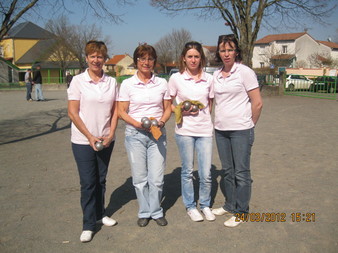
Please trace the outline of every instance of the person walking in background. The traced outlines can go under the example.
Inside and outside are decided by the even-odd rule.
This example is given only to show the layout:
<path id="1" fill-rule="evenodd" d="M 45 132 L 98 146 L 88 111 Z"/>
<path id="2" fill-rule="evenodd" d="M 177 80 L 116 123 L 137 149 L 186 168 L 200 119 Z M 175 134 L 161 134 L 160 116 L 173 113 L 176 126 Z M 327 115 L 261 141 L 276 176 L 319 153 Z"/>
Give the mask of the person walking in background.
<path id="1" fill-rule="evenodd" d="M 36 101 L 43 101 L 45 100 L 43 95 L 42 88 L 42 79 L 41 70 L 40 72 L 41 66 L 37 64 L 36 69 L 33 74 L 33 82 L 35 89 L 35 95 Z"/>
<path id="2" fill-rule="evenodd" d="M 260 116 L 263 105 L 257 78 L 253 70 L 241 63 L 242 58 L 238 42 L 233 34 L 219 36 L 217 45 L 216 58 L 218 61 L 223 63 L 223 67 L 214 73 L 213 78 L 215 97 L 215 117 L 214 121 L 215 131 L 215 137 L 218 151 L 224 173 L 224 191 L 226 200 L 224 206 L 211 211 L 216 215 L 222 215 L 228 213 L 237 214 L 224 222 L 225 227 L 236 227 L 245 220 L 238 218 L 248 215 L 252 181 L 250 170 L 250 162 L 251 150 L 254 140 L 254 128 L 257 123 Z"/>
<path id="3" fill-rule="evenodd" d="M 105 215 L 105 205 L 106 177 L 111 156 L 115 141 L 115 132 L 117 125 L 117 107 L 116 100 L 118 92 L 117 83 L 115 79 L 109 76 L 105 75 L 102 69 L 105 61 L 108 57 L 106 45 L 100 41 L 89 41 L 86 45 L 85 50 L 86 60 L 89 68 L 84 72 L 74 77 L 68 89 L 68 114 L 72 122 L 71 131 L 71 136 L 72 148 L 75 160 L 77 164 L 80 179 L 81 189 L 81 205 L 83 213 L 83 231 L 80 237 L 81 242 L 91 242 L 97 223 L 108 226 L 112 226 L 117 223 L 114 219 L 110 218 Z"/>
<path id="4" fill-rule="evenodd" d="M 32 76 L 31 69 L 27 69 L 26 73 L 25 74 L 26 93 L 26 100 L 28 101 L 32 101 L 31 92 L 32 94 Z"/>
<path id="5" fill-rule="evenodd" d="M 176 113 L 182 114 L 182 122 L 176 122 L 175 131 L 175 136 L 182 162 L 181 179 L 181 186 L 183 201 L 189 216 L 193 221 L 203 221 L 203 217 L 197 209 L 197 204 L 195 198 L 193 182 L 194 156 L 196 150 L 198 163 L 199 185 L 199 202 L 200 208 L 206 219 L 211 222 L 216 219 L 210 209 L 211 193 L 211 172 L 213 124 L 211 118 L 212 103 L 214 96 L 212 82 L 212 75 L 202 71 L 206 64 L 206 60 L 201 43 L 195 42 L 187 42 L 184 47 L 180 57 L 180 66 L 179 71 L 171 76 L 168 83 L 172 100 L 176 99 L 179 108 L 175 109 Z M 192 105 L 187 109 L 181 104 L 187 101 L 200 103 L 200 108 L 196 110 Z"/>
<path id="6" fill-rule="evenodd" d="M 131 169 L 133 185 L 134 185 L 139 206 L 137 225 L 141 227 L 147 226 L 150 219 L 154 219 L 159 226 L 167 226 L 167 221 L 164 216 L 163 209 L 161 203 L 163 188 L 167 146 L 166 138 L 165 123 L 170 118 L 171 112 L 171 100 L 169 94 L 166 80 L 158 77 L 154 75 L 153 70 L 156 65 L 157 56 L 155 50 L 152 46 L 145 44 L 141 44 L 135 50 L 133 56 L 134 63 L 137 67 L 137 71 L 135 75 L 123 81 L 120 88 L 118 106 L 119 116 L 126 122 L 125 137 L 125 145 Z M 157 120 L 160 130 L 160 134 L 159 138 L 155 138 L 153 130 L 149 131 L 147 127 L 143 127 L 141 120 L 144 117 L 153 118 Z"/>
<path id="7" fill-rule="evenodd" d="M 66 73 L 66 79 L 67 87 L 68 89 L 73 78 L 73 74 L 72 76 L 68 70 Z"/>

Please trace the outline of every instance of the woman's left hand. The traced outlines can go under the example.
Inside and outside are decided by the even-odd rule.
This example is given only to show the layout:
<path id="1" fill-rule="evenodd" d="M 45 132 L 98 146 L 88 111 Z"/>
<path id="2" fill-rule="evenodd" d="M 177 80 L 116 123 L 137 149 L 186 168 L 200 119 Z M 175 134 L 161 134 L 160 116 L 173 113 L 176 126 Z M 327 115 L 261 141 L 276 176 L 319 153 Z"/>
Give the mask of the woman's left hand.
<path id="1" fill-rule="evenodd" d="M 103 140 L 103 144 L 105 148 L 110 146 L 111 143 L 114 137 L 115 136 L 111 137 L 100 137 L 101 140 Z"/>

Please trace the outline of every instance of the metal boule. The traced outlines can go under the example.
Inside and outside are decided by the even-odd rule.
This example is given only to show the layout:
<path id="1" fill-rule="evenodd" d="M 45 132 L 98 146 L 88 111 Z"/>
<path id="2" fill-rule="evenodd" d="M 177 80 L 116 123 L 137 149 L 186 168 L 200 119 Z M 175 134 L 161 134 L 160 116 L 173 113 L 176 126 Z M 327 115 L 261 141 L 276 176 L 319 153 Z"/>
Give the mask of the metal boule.
<path id="1" fill-rule="evenodd" d="M 154 126 L 158 126 L 158 121 L 156 119 L 152 119 L 154 120 L 151 120 L 151 125 Z"/>
<path id="2" fill-rule="evenodd" d="M 147 117 L 142 117 L 141 120 L 142 123 L 149 118 Z"/>
<path id="3" fill-rule="evenodd" d="M 190 109 L 192 104 L 191 103 L 190 101 L 184 101 L 183 104 L 183 108 L 185 111 L 189 111 L 189 109 Z"/>
<path id="4" fill-rule="evenodd" d="M 147 119 L 143 121 L 142 126 L 144 128 L 149 129 L 150 128 L 152 123 L 151 122 L 149 119 Z"/>
<path id="5" fill-rule="evenodd" d="M 197 112 L 199 109 L 198 105 L 192 105 L 192 107 L 191 111 L 193 112 Z"/>
<path id="6" fill-rule="evenodd" d="M 98 142 L 96 142 L 95 145 L 96 149 L 99 151 L 103 150 L 104 146 L 102 141 Z"/>

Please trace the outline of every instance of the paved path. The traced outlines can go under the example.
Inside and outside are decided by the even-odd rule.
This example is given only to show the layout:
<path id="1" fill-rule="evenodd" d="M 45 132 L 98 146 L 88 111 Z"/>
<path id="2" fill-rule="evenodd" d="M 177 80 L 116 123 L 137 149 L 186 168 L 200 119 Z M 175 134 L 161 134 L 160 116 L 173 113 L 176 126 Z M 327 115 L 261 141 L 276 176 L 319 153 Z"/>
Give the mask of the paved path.
<path id="1" fill-rule="evenodd" d="M 165 184 L 163 205 L 169 223 L 168 227 L 158 227 L 154 221 L 145 228 L 139 228 L 136 224 L 138 207 L 131 183 L 130 171 L 123 142 L 123 121 L 118 124 L 116 148 L 113 152 L 107 183 L 107 203 L 109 212 L 119 223 L 113 228 L 101 227 L 91 243 L 83 244 L 78 241 L 81 230 L 81 212 L 79 200 L 79 180 L 69 143 L 70 130 L 66 110 L 66 91 L 44 91 L 47 102 L 25 102 L 25 91 L 0 92 L 0 160 L 0 252 L 55 253 L 82 252 L 86 253 L 135 252 L 227 252 L 246 253 L 265 252 L 337 252 L 338 243 L 338 162 L 337 146 L 338 138 L 338 103 L 334 101 L 286 96 L 282 97 L 264 97 L 264 108 L 259 124 L 256 129 L 256 138 L 252 155 L 253 191 L 251 205 L 252 219 L 260 219 L 263 214 L 275 214 L 285 218 L 285 222 L 249 221 L 234 229 L 226 228 L 222 225 L 226 217 L 218 217 L 216 221 L 196 223 L 189 220 L 185 212 L 180 193 L 180 161 L 173 135 L 173 119 L 167 124 L 168 140 L 168 159 L 165 174 Z M 213 161 L 213 207 L 222 206 L 224 198 L 219 187 L 221 174 L 219 160 L 215 149 Z M 315 213 L 315 222 L 305 222 L 302 215 L 300 222 L 292 221 L 292 213 Z"/>

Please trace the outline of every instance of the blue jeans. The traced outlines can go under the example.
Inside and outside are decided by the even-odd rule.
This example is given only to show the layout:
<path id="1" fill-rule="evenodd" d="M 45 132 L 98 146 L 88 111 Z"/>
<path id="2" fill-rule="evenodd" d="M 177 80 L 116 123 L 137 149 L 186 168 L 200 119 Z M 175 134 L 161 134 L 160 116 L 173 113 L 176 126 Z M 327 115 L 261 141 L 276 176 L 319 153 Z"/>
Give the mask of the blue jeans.
<path id="1" fill-rule="evenodd" d="M 34 84 L 35 90 L 35 94 L 36 100 L 44 100 L 43 94 L 42 91 L 42 84 L 40 84 L 36 83 L 38 84 Z"/>
<path id="2" fill-rule="evenodd" d="M 32 99 L 31 95 L 32 91 L 32 84 L 30 83 L 26 83 L 26 100 L 28 100 Z"/>
<path id="3" fill-rule="evenodd" d="M 246 130 L 230 131 L 223 131 L 215 130 L 215 135 L 217 147 L 223 170 L 224 170 L 224 192 L 226 201 L 223 207 L 227 211 L 233 213 L 249 213 L 249 204 L 251 196 L 251 188 L 252 182 L 250 170 L 250 162 L 251 150 L 254 140 L 254 128 Z"/>
<path id="4" fill-rule="evenodd" d="M 182 163 L 181 178 L 181 186 L 183 202 L 187 210 L 190 210 L 196 208 L 196 203 L 194 195 L 193 177 L 194 161 L 194 152 L 196 148 L 197 159 L 198 163 L 199 185 L 199 204 L 201 209 L 205 208 L 210 206 L 211 194 L 211 171 L 212 149 L 212 137 L 199 137 L 185 136 L 176 134 L 175 136 L 181 159 Z"/>
<path id="5" fill-rule="evenodd" d="M 72 143 L 72 148 L 75 160 L 76 161 L 80 178 L 81 192 L 81 205 L 83 213 L 83 230 L 88 230 L 95 231 L 96 221 L 104 218 L 105 208 L 106 175 L 107 175 L 109 163 L 114 145 L 113 141 L 110 146 L 98 152 L 94 151 L 90 145 L 81 145 Z"/>
<path id="6" fill-rule="evenodd" d="M 162 197 L 164 178 L 164 173 L 167 147 L 166 138 L 166 133 L 164 128 L 161 129 L 162 135 L 158 140 L 154 139 L 151 133 L 143 130 L 140 130 L 128 125 L 125 131 L 125 145 L 129 161 L 131 168 L 133 185 L 134 185 L 139 206 L 138 218 L 150 218 L 157 219 L 163 217 L 163 210 L 160 205 Z"/>

